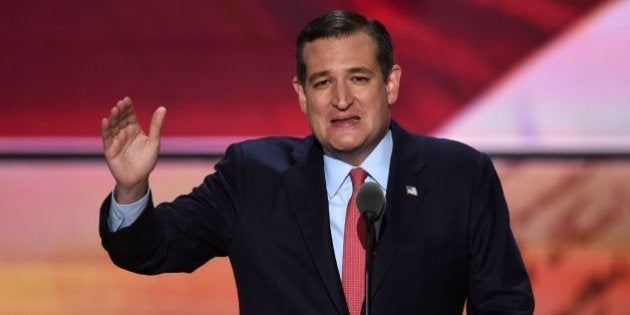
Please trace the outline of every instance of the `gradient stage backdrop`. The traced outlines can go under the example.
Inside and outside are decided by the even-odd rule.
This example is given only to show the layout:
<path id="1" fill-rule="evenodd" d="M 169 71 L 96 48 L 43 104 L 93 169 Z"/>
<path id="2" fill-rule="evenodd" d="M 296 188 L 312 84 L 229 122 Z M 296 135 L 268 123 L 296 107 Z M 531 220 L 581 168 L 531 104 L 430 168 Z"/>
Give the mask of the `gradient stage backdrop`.
<path id="1" fill-rule="evenodd" d="M 8 1 L 0 1 L 0 219 L 0 314 L 238 314 L 236 291 L 228 259 L 215 259 L 192 274 L 174 274 L 149 277 L 132 274 L 115 267 L 100 246 L 97 230 L 98 207 L 114 184 L 100 155 L 99 124 L 117 99 L 129 94 L 135 101 L 144 126 L 155 107 L 165 105 L 169 110 L 165 122 L 163 154 L 151 182 L 157 202 L 188 192 L 207 175 L 228 143 L 244 138 L 271 135 L 305 135 L 309 131 L 290 84 L 293 73 L 293 43 L 299 29 L 311 18 L 332 9 L 353 9 L 384 22 L 392 34 L 397 62 L 403 67 L 401 97 L 393 107 L 394 117 L 408 130 L 461 140 L 493 155 L 510 206 L 512 226 L 532 279 L 539 314 L 630 314 L 630 98 L 630 1 L 577 0 L 571 1 L 533 0 L 431 0 L 389 2 L 338 0 L 300 2 L 239 0 L 231 1 Z"/>

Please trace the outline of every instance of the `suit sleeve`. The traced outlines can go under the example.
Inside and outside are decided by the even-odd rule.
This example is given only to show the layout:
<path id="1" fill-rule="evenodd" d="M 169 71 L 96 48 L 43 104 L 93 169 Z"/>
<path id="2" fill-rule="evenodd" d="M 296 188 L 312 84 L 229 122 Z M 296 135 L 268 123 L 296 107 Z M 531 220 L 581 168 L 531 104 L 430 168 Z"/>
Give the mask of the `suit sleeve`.
<path id="1" fill-rule="evenodd" d="M 154 206 L 152 199 L 137 220 L 130 226 L 115 232 L 110 232 L 107 225 L 107 218 L 112 197 L 107 198 L 101 206 L 99 228 L 102 244 L 115 264 L 124 269 L 143 274 L 155 274 L 167 272 L 191 272 L 212 258 L 218 256 L 225 256 L 229 254 L 231 237 L 238 219 L 238 214 L 243 196 L 242 180 L 243 174 L 241 148 L 235 145 L 229 147 L 224 157 L 215 167 L 216 172 L 206 177 L 202 183 L 188 194 L 177 197 L 174 201 Z"/>
<path id="2" fill-rule="evenodd" d="M 481 154 L 478 161 L 473 182 L 469 227 L 470 234 L 469 239 L 469 295 L 467 309 L 468 315 L 481 314 L 533 314 L 534 300 L 532 290 L 526 270 L 510 227 L 508 210 L 500 182 L 491 161 L 485 154 Z"/>

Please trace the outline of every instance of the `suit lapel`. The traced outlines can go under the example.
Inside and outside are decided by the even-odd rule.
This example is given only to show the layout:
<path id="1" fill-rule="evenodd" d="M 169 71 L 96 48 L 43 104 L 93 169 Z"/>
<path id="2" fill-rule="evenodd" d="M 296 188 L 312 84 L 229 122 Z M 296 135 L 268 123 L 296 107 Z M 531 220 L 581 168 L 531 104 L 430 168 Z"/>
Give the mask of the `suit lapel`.
<path id="1" fill-rule="evenodd" d="M 371 294 L 373 295 L 377 292 L 391 265 L 396 258 L 407 236 L 415 215 L 419 211 L 424 196 L 429 188 L 421 173 L 424 166 L 414 137 L 403 130 L 392 122 L 392 129 L 394 144 L 390 166 L 387 193 L 387 202 L 381 229 L 381 233 L 377 245 L 372 274 L 372 285 Z"/>
<path id="2" fill-rule="evenodd" d="M 283 178 L 295 215 L 314 264 L 331 300 L 341 315 L 348 312 L 334 256 L 330 231 L 327 196 L 323 168 L 323 151 L 311 136 L 302 146 L 297 147 L 293 154 L 296 164 L 285 171 Z M 415 216 L 418 212 L 429 187 L 421 172 L 425 165 L 422 160 L 418 143 L 414 137 L 392 122 L 392 129 L 394 144 L 390 166 L 387 193 L 387 204 L 377 245 L 372 275 L 372 296 L 376 293 L 405 241 Z"/>
<path id="3" fill-rule="evenodd" d="M 333 303 L 340 314 L 346 313 L 346 305 L 338 272 L 335 261 L 329 222 L 328 201 L 325 185 L 325 180 L 323 168 L 323 152 L 311 136 L 302 146 L 297 147 L 293 154 L 296 164 L 285 171 L 283 175 L 284 184 L 289 194 L 295 215 L 312 259 Z"/>

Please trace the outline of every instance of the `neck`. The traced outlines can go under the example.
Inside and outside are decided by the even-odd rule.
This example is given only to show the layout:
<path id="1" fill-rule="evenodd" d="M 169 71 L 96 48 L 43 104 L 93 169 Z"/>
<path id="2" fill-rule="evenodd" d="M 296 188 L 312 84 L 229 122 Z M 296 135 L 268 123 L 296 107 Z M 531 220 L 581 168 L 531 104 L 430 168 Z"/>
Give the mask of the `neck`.
<path id="1" fill-rule="evenodd" d="M 334 151 L 324 148 L 325 153 L 330 156 L 356 167 L 361 165 L 365 160 L 374 150 L 383 139 L 387 132 L 387 130 L 379 139 L 379 140 L 369 146 L 363 146 L 355 150 L 351 151 Z"/>

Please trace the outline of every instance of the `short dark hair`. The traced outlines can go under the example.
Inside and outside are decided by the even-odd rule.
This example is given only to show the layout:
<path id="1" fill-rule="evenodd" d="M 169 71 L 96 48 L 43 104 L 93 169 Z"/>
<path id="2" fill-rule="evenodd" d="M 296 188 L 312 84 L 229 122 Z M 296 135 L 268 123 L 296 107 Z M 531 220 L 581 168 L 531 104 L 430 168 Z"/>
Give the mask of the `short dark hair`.
<path id="1" fill-rule="evenodd" d="M 303 52 L 305 44 L 323 38 L 341 38 L 352 35 L 360 31 L 364 32 L 368 35 L 375 41 L 377 48 L 376 57 L 382 72 L 384 81 L 386 81 L 394 64 L 393 47 L 390 36 L 383 24 L 376 20 L 371 20 L 366 18 L 362 15 L 354 12 L 339 10 L 327 13 L 312 20 L 302 29 L 298 35 L 295 46 L 296 68 L 296 75 L 301 84 L 305 84 L 307 71 Z"/>

